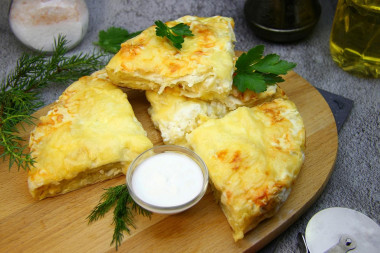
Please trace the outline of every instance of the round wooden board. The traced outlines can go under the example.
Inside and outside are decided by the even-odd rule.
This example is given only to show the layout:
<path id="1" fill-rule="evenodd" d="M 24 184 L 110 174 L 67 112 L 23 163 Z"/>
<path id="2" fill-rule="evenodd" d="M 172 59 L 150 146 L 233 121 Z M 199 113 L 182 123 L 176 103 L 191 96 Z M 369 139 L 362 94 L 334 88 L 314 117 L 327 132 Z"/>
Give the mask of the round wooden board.
<path id="1" fill-rule="evenodd" d="M 232 238 L 232 233 L 225 217 L 209 191 L 197 205 L 184 212 L 171 216 L 154 214 L 151 219 L 139 216 L 136 217 L 136 229 L 129 235 L 125 235 L 123 243 L 119 249 L 120 252 L 231 252 L 256 251 L 264 246 L 287 228 L 313 203 L 323 190 L 333 169 L 337 153 L 338 141 L 335 120 L 328 105 L 316 89 L 296 73 L 292 72 L 285 76 L 286 82 L 279 84 L 293 102 L 294 101 L 304 120 L 306 131 L 306 155 L 304 164 L 288 199 L 275 216 L 261 223 L 253 230 L 247 233 L 244 239 L 235 244 Z M 105 188 L 125 183 L 125 178 L 121 177 L 94 185 L 60 196 L 39 201 L 32 200 L 27 188 L 27 173 L 18 170 L 14 167 L 8 170 L 8 161 L 0 162 L 0 252 L 115 252 L 114 246 L 110 246 L 113 230 L 111 211 L 104 218 L 88 226 L 86 218 L 98 202 Z M 143 94 L 137 93 L 129 97 L 137 117 L 148 132 L 148 136 L 155 145 L 162 143 L 159 133 L 154 127 L 147 113 L 148 103 Z M 27 139 L 32 128 L 28 126 L 21 134 Z M 48 106 L 35 114 L 36 118 L 47 113 Z"/>

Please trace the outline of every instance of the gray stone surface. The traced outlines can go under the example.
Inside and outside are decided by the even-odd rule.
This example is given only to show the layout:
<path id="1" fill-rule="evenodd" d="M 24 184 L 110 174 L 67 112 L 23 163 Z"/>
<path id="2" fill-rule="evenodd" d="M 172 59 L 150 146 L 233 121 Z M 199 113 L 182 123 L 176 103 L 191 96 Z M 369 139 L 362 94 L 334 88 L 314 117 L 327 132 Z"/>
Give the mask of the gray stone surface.
<path id="1" fill-rule="evenodd" d="M 110 1 L 102 0 L 87 0 L 90 16 L 89 30 L 82 43 L 71 52 L 88 52 L 94 49 L 92 42 L 97 40 L 98 31 L 113 26 L 125 27 L 131 32 L 143 29 L 151 25 L 158 19 L 165 21 L 175 19 L 184 15 L 210 16 L 217 15 L 233 17 L 236 23 L 235 30 L 237 38 L 236 50 L 247 50 L 256 45 L 263 43 L 266 47 L 266 53 L 277 53 L 287 60 L 298 63 L 295 71 L 316 87 L 344 96 L 354 101 L 354 106 L 345 124 L 339 133 L 339 148 L 335 168 L 330 180 L 321 196 L 304 215 L 276 240 L 276 252 L 297 252 L 296 237 L 298 232 L 304 232 L 308 221 L 314 214 L 323 209 L 336 206 L 349 208 L 362 212 L 380 224 L 380 160 L 380 133 L 379 129 L 380 121 L 380 79 L 366 79 L 353 76 L 345 72 L 335 65 L 330 56 L 329 49 L 329 38 L 336 2 L 337 1 L 321 0 L 322 10 L 321 18 L 311 36 L 297 43 L 285 44 L 276 44 L 263 41 L 253 35 L 246 23 L 243 16 L 244 0 L 193 1 L 189 0 L 172 0 L 162 1 L 156 0 L 132 1 L 114 0 Z M 0 13 L 0 78 L 5 77 L 6 73 L 13 69 L 20 54 L 28 50 L 16 40 L 9 27 L 7 16 L 9 1 L 2 1 Z M 41 97 L 45 103 L 50 103 L 57 99 L 67 85 L 50 87 L 41 92 Z"/>

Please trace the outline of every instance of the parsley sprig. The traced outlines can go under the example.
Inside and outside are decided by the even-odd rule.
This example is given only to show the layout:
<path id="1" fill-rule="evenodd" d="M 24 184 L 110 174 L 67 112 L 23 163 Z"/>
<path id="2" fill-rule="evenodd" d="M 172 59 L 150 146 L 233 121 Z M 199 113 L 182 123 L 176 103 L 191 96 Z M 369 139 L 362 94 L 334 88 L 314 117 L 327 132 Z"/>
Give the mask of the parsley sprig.
<path id="1" fill-rule="evenodd" d="M 156 22 L 155 20 L 156 30 L 156 35 L 162 37 L 167 37 L 172 43 L 175 48 L 180 49 L 182 48 L 182 44 L 184 41 L 184 36 L 194 36 L 191 31 L 189 26 L 183 23 L 180 23 L 171 28 L 166 25 L 166 24 L 159 20 L 157 20 Z"/>
<path id="2" fill-rule="evenodd" d="M 120 50 L 121 46 L 122 43 L 140 34 L 142 31 L 135 32 L 133 33 L 129 33 L 126 29 L 118 27 L 111 27 L 106 30 L 107 31 L 101 30 L 98 36 L 100 41 L 94 42 L 94 44 L 99 46 L 100 47 L 105 51 L 110 53 L 115 54 Z"/>
<path id="3" fill-rule="evenodd" d="M 148 211 L 136 204 L 129 193 L 127 186 L 125 184 L 105 189 L 106 191 L 102 196 L 100 201 L 98 205 L 93 209 L 91 213 L 87 218 L 89 223 L 91 223 L 101 218 L 115 205 L 113 220 L 113 224 L 115 225 L 113 237 L 111 244 L 115 243 L 116 251 L 118 248 L 121 244 L 124 236 L 123 233 L 124 231 L 130 234 L 130 227 L 136 228 L 133 219 L 135 212 L 144 216 L 151 217 L 151 212 Z"/>
<path id="4" fill-rule="evenodd" d="M 94 44 L 99 46 L 105 51 L 110 53 L 115 54 L 120 50 L 122 43 L 140 34 L 142 31 L 130 33 L 125 29 L 120 27 L 111 27 L 106 30 L 101 30 L 98 36 L 99 38 L 97 42 L 94 42 Z M 181 49 L 184 41 L 184 36 L 194 36 L 191 31 L 189 26 L 185 24 L 181 23 L 173 27 L 169 28 L 166 24 L 159 20 L 155 21 L 156 26 L 156 35 L 162 37 L 167 37 L 177 49 Z"/>
<path id="5" fill-rule="evenodd" d="M 280 75 L 284 75 L 297 65 L 294 63 L 281 60 L 279 56 L 275 54 L 269 54 L 263 57 L 264 47 L 263 45 L 259 45 L 242 54 L 237 60 L 235 65 L 236 69 L 234 75 L 233 84 L 237 87 L 239 91 L 243 92 L 247 89 L 251 90 L 257 93 L 266 91 L 268 85 L 272 85 L 284 81 L 284 80 Z"/>

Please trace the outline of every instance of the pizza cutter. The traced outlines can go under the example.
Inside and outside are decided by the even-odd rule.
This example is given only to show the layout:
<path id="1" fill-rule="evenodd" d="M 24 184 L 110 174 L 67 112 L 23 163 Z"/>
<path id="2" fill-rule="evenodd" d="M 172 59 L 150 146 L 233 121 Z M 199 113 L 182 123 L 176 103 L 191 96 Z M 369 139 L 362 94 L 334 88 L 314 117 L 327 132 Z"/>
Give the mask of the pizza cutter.
<path id="1" fill-rule="evenodd" d="M 341 253 L 346 252 L 353 253 L 357 252 L 374 253 L 380 252 L 380 226 L 370 218 L 359 212 L 346 208 L 335 207 L 322 210 L 313 216 L 308 223 L 306 228 L 304 242 L 306 248 L 306 252 L 315 253 Z"/>

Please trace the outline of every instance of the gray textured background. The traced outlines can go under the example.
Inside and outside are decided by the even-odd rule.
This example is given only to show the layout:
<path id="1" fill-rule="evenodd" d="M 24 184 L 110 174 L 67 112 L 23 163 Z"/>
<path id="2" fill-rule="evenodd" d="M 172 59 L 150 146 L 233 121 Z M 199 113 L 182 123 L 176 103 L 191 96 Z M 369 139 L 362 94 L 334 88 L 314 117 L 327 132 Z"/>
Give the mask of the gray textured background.
<path id="1" fill-rule="evenodd" d="M 286 60 L 298 63 L 295 71 L 316 87 L 347 97 L 354 101 L 354 107 L 345 124 L 339 134 L 339 149 L 335 168 L 330 180 L 321 196 L 309 210 L 271 245 L 270 250 L 277 246 L 276 252 L 297 252 L 296 236 L 299 231 L 304 232 L 308 221 L 315 213 L 323 209 L 336 206 L 349 208 L 362 212 L 380 224 L 380 168 L 379 163 L 380 151 L 380 133 L 379 129 L 380 121 L 380 79 L 370 79 L 358 78 L 345 72 L 335 65 L 330 56 L 328 42 L 336 4 L 336 0 L 320 0 L 322 7 L 322 13 L 319 21 L 312 35 L 300 42 L 289 44 L 276 44 L 263 41 L 254 36 L 247 26 L 243 16 L 244 0 L 211 0 L 207 1 L 173 0 L 161 1 L 157 0 L 131 1 L 116 0 L 108 1 L 87 0 L 90 16 L 89 30 L 83 41 L 73 52 L 88 52 L 94 49 L 92 42 L 97 40 L 98 31 L 113 26 L 119 26 L 127 28 L 131 32 L 141 30 L 151 25 L 156 20 L 168 21 L 185 15 L 210 16 L 219 15 L 233 17 L 235 21 L 236 45 L 236 50 L 247 50 L 258 44 L 263 44 L 267 47 L 265 53 L 276 53 Z M 7 16 L 9 0 L 2 1 L 0 17 L 0 78 L 5 77 L 6 73 L 12 69 L 21 53 L 28 50 L 16 40 L 9 28 Z M 62 92 L 67 86 L 54 86 L 46 89 L 40 94 L 45 103 L 50 103 L 57 99 Z"/>

